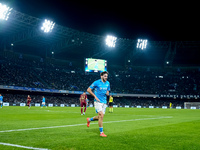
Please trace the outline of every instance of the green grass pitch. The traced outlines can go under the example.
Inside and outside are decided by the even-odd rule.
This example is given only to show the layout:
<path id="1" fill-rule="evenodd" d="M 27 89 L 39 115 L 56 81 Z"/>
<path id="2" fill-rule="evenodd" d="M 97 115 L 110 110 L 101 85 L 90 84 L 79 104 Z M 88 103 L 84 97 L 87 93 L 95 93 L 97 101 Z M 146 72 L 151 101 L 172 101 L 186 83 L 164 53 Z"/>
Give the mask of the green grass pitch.
<path id="1" fill-rule="evenodd" d="M 80 116 L 80 107 L 73 108 L 69 107 L 47 107 L 49 108 L 32 107 L 29 110 L 28 107 L 23 107 L 11 106 L 9 107 L 3 107 L 0 111 L 0 143 L 6 143 L 13 144 L 35 148 L 42 148 L 54 150 L 106 150 L 104 149 L 113 150 L 123 150 L 127 149 L 146 150 L 167 150 L 171 149 L 182 150 L 195 150 L 200 149 L 200 110 L 183 110 L 170 109 L 128 108 L 114 108 L 114 113 L 108 113 L 108 108 L 104 118 L 104 133 L 109 136 L 105 138 L 99 136 L 99 131 L 97 122 L 93 122 L 88 129 L 86 125 L 86 118 L 96 116 L 94 108 L 88 108 L 85 116 Z M 5 150 L 16 149 L 18 150 L 23 148 L 8 146 L 0 144 L 0 149 Z M 16 129 L 31 129 L 29 130 L 18 130 Z M 43 127 L 53 127 L 51 128 L 41 128 Z M 13 130 L 10 132 L 4 132 L 9 130 Z"/>

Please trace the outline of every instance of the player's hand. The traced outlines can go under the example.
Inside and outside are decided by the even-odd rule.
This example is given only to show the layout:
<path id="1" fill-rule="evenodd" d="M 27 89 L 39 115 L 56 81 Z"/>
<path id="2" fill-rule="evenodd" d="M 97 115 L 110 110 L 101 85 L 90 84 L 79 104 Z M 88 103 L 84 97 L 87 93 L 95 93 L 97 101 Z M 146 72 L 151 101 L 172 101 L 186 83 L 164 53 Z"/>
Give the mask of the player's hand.
<path id="1" fill-rule="evenodd" d="M 96 101 L 99 102 L 101 101 L 95 96 Z"/>

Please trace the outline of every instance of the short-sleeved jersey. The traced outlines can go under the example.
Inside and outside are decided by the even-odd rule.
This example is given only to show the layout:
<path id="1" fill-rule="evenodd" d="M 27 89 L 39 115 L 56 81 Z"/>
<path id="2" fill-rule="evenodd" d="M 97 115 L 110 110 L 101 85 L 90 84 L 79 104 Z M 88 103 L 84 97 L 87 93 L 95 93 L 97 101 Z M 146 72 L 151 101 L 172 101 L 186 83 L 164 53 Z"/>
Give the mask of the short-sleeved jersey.
<path id="1" fill-rule="evenodd" d="M 110 85 L 109 81 L 104 82 L 103 83 L 101 79 L 94 81 L 90 86 L 91 89 L 93 90 L 93 89 L 95 90 L 94 93 L 100 101 L 100 103 L 105 103 L 105 104 L 107 103 L 107 99 L 106 92 L 109 91 L 110 91 Z M 96 101 L 96 99 L 93 100 Z"/>
<path id="2" fill-rule="evenodd" d="M 0 96 L 0 101 L 3 101 L 3 96 Z"/>
<path id="3" fill-rule="evenodd" d="M 110 97 L 109 99 L 109 103 L 112 103 L 113 101 L 113 97 Z"/>
<path id="4" fill-rule="evenodd" d="M 87 96 L 86 94 L 81 94 L 83 95 L 80 95 L 81 102 L 86 102 Z"/>
<path id="5" fill-rule="evenodd" d="M 27 97 L 27 102 L 31 102 L 31 97 Z"/>
<path id="6" fill-rule="evenodd" d="M 42 102 L 45 102 L 45 98 L 44 99 L 43 97 Z"/>

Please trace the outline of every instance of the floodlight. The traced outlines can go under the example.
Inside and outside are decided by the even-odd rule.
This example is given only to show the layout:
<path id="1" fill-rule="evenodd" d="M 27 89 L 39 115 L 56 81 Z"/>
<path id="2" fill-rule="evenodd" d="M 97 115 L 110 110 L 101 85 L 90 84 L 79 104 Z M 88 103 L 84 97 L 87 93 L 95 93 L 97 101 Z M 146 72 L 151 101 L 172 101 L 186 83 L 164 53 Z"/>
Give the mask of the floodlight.
<path id="1" fill-rule="evenodd" d="M 41 26 L 41 30 L 42 30 L 46 33 L 52 32 L 53 29 L 55 25 L 56 24 L 52 21 L 45 19 L 45 20 L 42 27 Z"/>
<path id="2" fill-rule="evenodd" d="M 136 47 L 142 50 L 146 48 L 148 40 L 147 42 L 147 40 L 139 39 L 138 38 L 137 46 Z"/>
<path id="3" fill-rule="evenodd" d="M 112 36 L 108 35 L 106 39 L 106 45 L 109 47 L 115 47 L 115 42 L 116 44 L 117 37 Z"/>
<path id="4" fill-rule="evenodd" d="M 4 20 L 8 20 L 9 16 L 11 13 L 12 8 L 8 7 L 9 6 L 3 5 L 1 2 L 0 5 L 0 19 Z"/>

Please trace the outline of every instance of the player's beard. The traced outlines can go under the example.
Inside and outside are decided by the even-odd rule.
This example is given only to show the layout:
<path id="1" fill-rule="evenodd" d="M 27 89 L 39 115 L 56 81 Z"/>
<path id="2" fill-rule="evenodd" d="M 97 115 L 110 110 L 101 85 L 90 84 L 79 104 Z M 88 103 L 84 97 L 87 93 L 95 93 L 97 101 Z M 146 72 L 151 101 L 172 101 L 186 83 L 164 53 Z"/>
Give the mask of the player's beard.
<path id="1" fill-rule="evenodd" d="M 107 80 L 107 78 L 103 78 L 103 82 L 106 82 Z"/>

